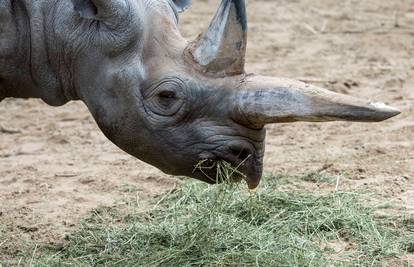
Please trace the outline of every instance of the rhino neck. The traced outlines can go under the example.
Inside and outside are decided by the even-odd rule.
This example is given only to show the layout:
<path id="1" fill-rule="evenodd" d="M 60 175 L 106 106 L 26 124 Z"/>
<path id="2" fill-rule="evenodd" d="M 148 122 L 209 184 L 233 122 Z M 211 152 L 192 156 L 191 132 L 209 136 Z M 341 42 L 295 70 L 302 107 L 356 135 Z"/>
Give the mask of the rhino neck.
<path id="1" fill-rule="evenodd" d="M 5 97 L 28 98 L 39 98 L 51 105 L 56 106 L 62 105 L 70 100 L 62 88 L 59 77 L 53 69 L 50 63 L 51 61 L 48 54 L 48 46 L 46 42 L 46 32 L 49 25 L 45 23 L 46 18 L 53 8 L 51 8 L 52 4 L 55 5 L 58 1 L 42 0 L 35 1 L 27 0 L 9 0 L 0 2 L 1 15 L 0 29 L 6 29 L 0 32 L 0 41 L 2 41 L 0 46 L 0 100 Z M 1 47 L 4 43 L 7 47 Z"/>

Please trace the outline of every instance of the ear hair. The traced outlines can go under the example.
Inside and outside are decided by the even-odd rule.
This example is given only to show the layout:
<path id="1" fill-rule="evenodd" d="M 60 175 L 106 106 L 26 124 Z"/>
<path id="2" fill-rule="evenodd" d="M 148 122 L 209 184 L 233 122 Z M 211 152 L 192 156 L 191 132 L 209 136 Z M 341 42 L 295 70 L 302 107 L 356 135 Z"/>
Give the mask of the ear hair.
<path id="1" fill-rule="evenodd" d="M 172 0 L 172 1 L 175 5 L 177 11 L 180 12 L 180 13 L 185 11 L 191 4 L 191 0 Z"/>
<path id="2" fill-rule="evenodd" d="M 95 19 L 98 12 L 97 11 L 97 7 L 89 0 L 72 0 L 72 2 L 74 6 L 74 8 L 79 14 L 82 18 L 91 19 Z"/>

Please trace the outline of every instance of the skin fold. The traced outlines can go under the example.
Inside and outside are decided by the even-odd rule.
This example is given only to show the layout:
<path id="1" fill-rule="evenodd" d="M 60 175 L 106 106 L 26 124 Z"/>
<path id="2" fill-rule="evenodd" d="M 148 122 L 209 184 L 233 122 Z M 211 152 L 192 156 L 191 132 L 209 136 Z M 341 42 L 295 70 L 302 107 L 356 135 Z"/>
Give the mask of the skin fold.
<path id="1" fill-rule="evenodd" d="M 74 100 L 81 100 L 86 104 L 103 133 L 115 144 L 128 153 L 170 174 L 188 176 L 212 183 L 216 181 L 214 162 L 224 160 L 239 168 L 243 176 L 234 179 L 245 179 L 251 189 L 258 185 L 262 174 L 266 124 L 282 122 L 347 120 L 356 121 L 379 121 L 398 115 L 399 111 L 384 105 L 360 100 L 287 79 L 258 76 L 244 73 L 244 58 L 246 47 L 247 21 L 244 0 L 223 0 L 207 31 L 192 43 L 182 37 L 177 27 L 178 13 L 188 7 L 190 1 L 154 0 L 14 0 L 0 0 L 0 101 L 6 97 L 39 98 L 50 105 L 59 106 Z M 195 168 L 199 162 L 203 162 L 204 170 Z"/>

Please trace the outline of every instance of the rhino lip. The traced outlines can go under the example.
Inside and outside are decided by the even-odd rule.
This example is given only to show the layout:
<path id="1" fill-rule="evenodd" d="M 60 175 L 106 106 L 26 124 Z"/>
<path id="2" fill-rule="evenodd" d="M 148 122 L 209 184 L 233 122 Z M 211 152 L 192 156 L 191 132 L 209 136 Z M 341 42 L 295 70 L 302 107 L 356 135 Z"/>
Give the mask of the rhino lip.
<path id="1" fill-rule="evenodd" d="M 261 171 L 261 166 L 257 165 L 257 160 L 254 153 L 249 152 L 247 154 L 241 152 L 242 156 L 229 155 L 225 155 L 221 156 L 221 159 L 231 164 L 231 165 L 235 170 L 232 179 L 236 181 L 244 180 L 247 184 L 250 189 L 255 189 L 259 184 L 261 177 Z"/>
<path id="2" fill-rule="evenodd" d="M 217 183 L 224 182 L 217 175 L 217 167 L 219 162 L 222 161 L 229 163 L 234 170 L 230 178 L 234 182 L 238 182 L 242 180 L 245 180 L 250 190 L 257 187 L 260 181 L 261 173 L 258 173 L 259 166 L 256 163 L 255 155 L 252 149 L 248 146 L 244 145 L 245 146 L 230 146 L 215 152 L 209 153 L 207 157 L 203 157 L 195 169 L 203 175 L 202 179 L 210 183 Z"/>

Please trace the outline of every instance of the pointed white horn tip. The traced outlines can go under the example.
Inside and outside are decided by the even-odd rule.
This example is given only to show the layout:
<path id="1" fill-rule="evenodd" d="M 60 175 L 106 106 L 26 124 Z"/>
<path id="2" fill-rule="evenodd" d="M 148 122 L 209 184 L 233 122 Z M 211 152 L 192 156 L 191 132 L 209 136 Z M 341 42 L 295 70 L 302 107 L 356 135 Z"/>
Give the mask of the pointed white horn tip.
<path id="1" fill-rule="evenodd" d="M 378 121 L 380 121 L 388 119 L 398 115 L 401 114 L 401 111 L 393 107 L 389 106 L 382 102 L 370 102 L 369 105 L 373 107 L 378 113 Z"/>

